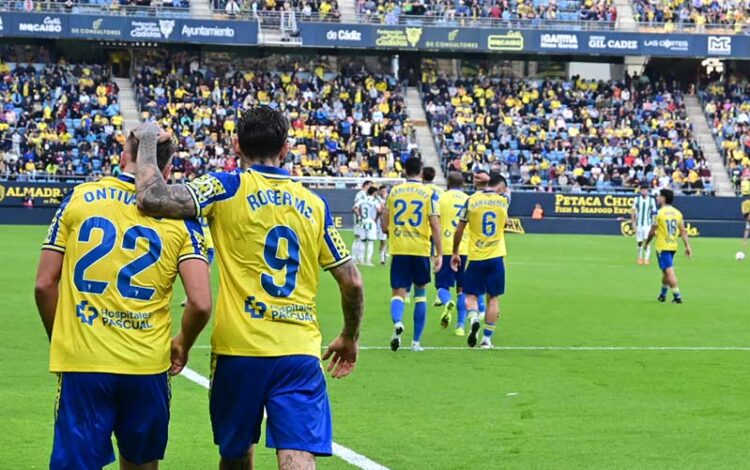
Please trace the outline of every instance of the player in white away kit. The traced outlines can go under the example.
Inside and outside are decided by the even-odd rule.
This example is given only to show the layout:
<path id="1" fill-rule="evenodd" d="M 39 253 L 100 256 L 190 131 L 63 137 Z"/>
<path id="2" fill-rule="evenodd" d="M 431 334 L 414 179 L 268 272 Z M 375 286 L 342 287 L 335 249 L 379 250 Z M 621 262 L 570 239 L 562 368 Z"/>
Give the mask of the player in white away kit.
<path id="1" fill-rule="evenodd" d="M 365 245 L 363 239 L 363 233 L 360 219 L 355 208 L 358 203 L 366 198 L 368 191 L 372 184 L 373 183 L 367 179 L 362 185 L 362 189 L 355 195 L 354 204 L 352 209 L 354 222 L 354 240 L 352 248 L 352 256 L 355 263 L 360 264 L 364 263 L 365 249 Z"/>
<path id="2" fill-rule="evenodd" d="M 631 223 L 636 235 L 638 250 L 638 258 L 637 263 L 640 265 L 644 264 L 648 265 L 650 262 L 650 247 L 646 244 L 653 221 L 658 209 L 655 199 L 649 193 L 649 185 L 643 184 L 640 189 L 640 195 L 634 198 L 631 213 Z"/>
<path id="3" fill-rule="evenodd" d="M 377 227 L 377 239 L 379 240 L 380 264 L 385 265 L 386 264 L 387 250 L 387 234 L 383 232 L 379 216 Z M 382 184 L 379 188 L 375 196 L 382 209 L 385 205 L 388 194 L 388 187 Z"/>
<path id="4" fill-rule="evenodd" d="M 373 266 L 372 259 L 375 247 L 375 243 L 378 238 L 377 222 L 382 211 L 382 206 L 376 197 L 378 189 L 372 185 L 368 190 L 367 196 L 355 203 L 354 210 L 360 220 L 361 232 L 361 239 L 365 246 L 365 256 L 362 264 L 366 266 Z"/>

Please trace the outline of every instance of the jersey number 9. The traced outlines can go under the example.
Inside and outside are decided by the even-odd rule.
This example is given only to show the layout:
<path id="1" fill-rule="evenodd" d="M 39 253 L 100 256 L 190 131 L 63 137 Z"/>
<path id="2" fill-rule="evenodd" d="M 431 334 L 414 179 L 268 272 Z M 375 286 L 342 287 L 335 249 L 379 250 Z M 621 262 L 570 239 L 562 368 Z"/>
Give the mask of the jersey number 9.
<path id="1" fill-rule="evenodd" d="M 292 294 L 296 287 L 298 271 L 299 271 L 299 250 L 300 246 L 298 237 L 294 230 L 286 226 L 276 226 L 269 231 L 265 239 L 264 258 L 266 263 L 269 268 L 276 271 L 286 270 L 284 281 L 283 285 L 277 285 L 274 280 L 274 274 L 262 272 L 261 277 L 261 284 L 263 288 L 270 296 L 278 298 L 287 298 Z M 285 258 L 279 257 L 279 248 L 281 240 L 285 240 L 287 248 L 287 255 Z"/>

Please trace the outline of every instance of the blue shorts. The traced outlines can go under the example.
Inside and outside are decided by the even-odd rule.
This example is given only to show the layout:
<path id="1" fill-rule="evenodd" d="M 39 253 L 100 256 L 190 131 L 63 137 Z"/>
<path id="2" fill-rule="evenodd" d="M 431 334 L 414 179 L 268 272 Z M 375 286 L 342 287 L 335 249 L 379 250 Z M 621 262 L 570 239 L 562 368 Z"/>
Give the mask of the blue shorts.
<path id="1" fill-rule="evenodd" d="M 210 412 L 215 444 L 219 446 L 221 456 L 230 459 L 239 459 L 247 453 L 251 445 L 259 442 L 265 407 L 267 415 L 266 436 L 266 446 L 277 449 L 306 451 L 319 456 L 330 456 L 332 452 L 332 421 L 324 374 L 318 357 L 302 355 L 274 357 L 252 357 L 217 355 L 212 358 L 212 377 L 210 397 Z"/>
<path id="2" fill-rule="evenodd" d="M 139 465 L 155 460 L 163 459 L 167 443 L 171 393 L 169 376 L 166 372 L 152 375 L 129 375 L 106 373 L 67 372 L 59 374 L 58 393 L 54 431 L 54 441 L 49 469 L 99 469 L 115 461 L 111 435 L 115 434 L 120 455 L 129 462 Z"/>
<path id="3" fill-rule="evenodd" d="M 492 297 L 503 295 L 505 291 L 505 270 L 503 257 L 489 259 L 469 261 L 464 273 L 464 293 L 469 295 L 480 296 L 486 294 Z"/>
<path id="4" fill-rule="evenodd" d="M 458 288 L 462 288 L 464 284 L 464 273 L 467 260 L 467 256 L 463 255 L 461 257 L 461 264 L 457 272 L 452 270 L 451 265 L 451 256 L 447 255 L 444 255 L 442 265 L 435 277 L 435 287 L 438 288 L 449 289 L 454 287 Z"/>
<path id="5" fill-rule="evenodd" d="M 392 290 L 402 288 L 409 289 L 412 285 L 419 286 L 424 286 L 430 283 L 431 275 L 430 257 L 426 256 L 398 255 L 393 255 L 391 260 L 390 277 Z"/>
<path id="6" fill-rule="evenodd" d="M 207 258 L 210 265 L 213 261 L 215 256 L 215 252 L 214 248 L 207 248 Z"/>
<path id="7" fill-rule="evenodd" d="M 674 259 L 675 251 L 659 251 L 657 255 L 659 267 L 661 270 L 665 270 L 674 266 Z"/>

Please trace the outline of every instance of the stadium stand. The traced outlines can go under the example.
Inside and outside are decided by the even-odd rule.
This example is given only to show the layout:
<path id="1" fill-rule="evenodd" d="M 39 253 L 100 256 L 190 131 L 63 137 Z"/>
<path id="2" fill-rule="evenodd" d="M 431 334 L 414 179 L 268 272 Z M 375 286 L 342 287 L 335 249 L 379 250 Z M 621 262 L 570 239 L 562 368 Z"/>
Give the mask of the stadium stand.
<path id="1" fill-rule="evenodd" d="M 646 79 L 635 77 L 625 83 L 587 81 L 574 78 L 570 81 L 498 79 L 481 78 L 452 80 L 434 75 L 422 88 L 427 115 L 438 143 L 445 168 L 462 171 L 467 177 L 475 169 L 497 167 L 509 174 L 513 183 L 539 191 L 582 191 L 588 189 L 608 190 L 633 187 L 645 181 L 656 187 L 670 187 L 684 194 L 712 193 L 711 174 L 701 151 L 692 134 L 692 126 L 687 119 L 681 92 L 661 80 L 651 83 Z"/>
<path id="2" fill-rule="evenodd" d="M 491 0 L 459 1 L 437 0 L 403 0 L 399 1 L 387 0 L 357 0 L 358 12 L 367 21 L 377 23 L 394 24 L 419 21 L 419 17 L 424 20 L 437 23 L 452 23 L 469 24 L 473 22 L 488 21 L 495 26 L 518 27 L 522 25 L 537 27 L 550 22 L 569 22 L 588 21 L 603 22 L 609 27 L 617 20 L 617 10 L 612 0 Z"/>
<path id="3" fill-rule="evenodd" d="M 126 15 L 145 14 L 164 17 L 175 16 L 189 16 L 190 0 L 67 0 L 51 1 L 25 0 L 23 1 L 8 1 L 0 2 L 0 10 L 31 12 L 48 12 L 77 14 L 82 13 L 100 14 L 105 13 L 116 15 Z"/>
<path id="4" fill-rule="evenodd" d="M 711 31 L 717 31 L 715 27 L 724 28 L 727 32 L 732 31 L 739 33 L 746 29 L 750 21 L 750 4 L 744 0 L 740 1 L 724 0 L 705 1 L 699 0 L 683 1 L 633 0 L 633 9 L 634 19 L 639 22 L 654 26 L 658 25 L 668 30 L 677 30 L 692 29 L 698 32 L 705 32 L 707 27 L 714 27 Z"/>
<path id="5" fill-rule="evenodd" d="M 715 81 L 707 86 L 701 93 L 705 112 L 715 140 L 729 172 L 731 181 L 736 192 L 746 196 L 750 196 L 750 83 L 745 79 L 733 77 L 726 82 Z"/>
<path id="6" fill-rule="evenodd" d="M 281 20 L 274 15 L 291 12 L 295 12 L 295 20 L 302 21 L 313 21 L 336 22 L 340 20 L 341 14 L 337 0 L 212 0 L 212 6 L 215 13 L 223 13 L 231 17 L 245 17 L 259 19 L 265 24 L 273 24 Z"/>
<path id="7" fill-rule="evenodd" d="M 4 178 L 22 180 L 41 180 L 71 176 L 116 174 L 124 138 L 116 85 L 111 81 L 107 70 L 99 65 L 68 64 L 63 61 L 53 64 L 38 62 L 16 62 L 17 58 L 4 57 L 0 64 L 0 102 L 4 106 L 0 115 L 0 152 L 3 156 L 0 173 Z"/>
<path id="8" fill-rule="evenodd" d="M 176 179 L 189 178 L 206 171 L 222 170 L 230 171 L 236 167 L 232 144 L 237 115 L 246 108 L 258 105 L 267 105 L 283 109 L 291 122 L 289 155 L 286 164 L 293 174 L 311 176 L 377 176 L 398 177 L 401 160 L 416 153 L 412 126 L 406 114 L 401 86 L 391 77 L 360 72 L 330 72 L 320 65 L 309 67 L 291 62 L 269 71 L 260 63 L 247 63 L 242 66 L 210 66 L 198 59 L 171 58 L 166 64 L 143 67 L 134 78 L 133 83 L 143 120 L 153 119 L 171 128 L 179 140 L 179 158 L 175 161 Z"/>

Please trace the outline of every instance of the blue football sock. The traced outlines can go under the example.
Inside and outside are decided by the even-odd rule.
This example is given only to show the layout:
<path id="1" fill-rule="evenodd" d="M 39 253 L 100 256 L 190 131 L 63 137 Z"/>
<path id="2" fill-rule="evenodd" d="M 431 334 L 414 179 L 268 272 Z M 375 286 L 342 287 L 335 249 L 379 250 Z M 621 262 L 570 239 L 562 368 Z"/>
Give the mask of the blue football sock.
<path id="1" fill-rule="evenodd" d="M 668 290 L 668 285 L 662 285 L 661 290 L 660 296 L 666 297 Z"/>
<path id="2" fill-rule="evenodd" d="M 437 290 L 438 297 L 439 299 L 442 304 L 445 305 L 452 300 L 451 292 L 447 289 L 441 288 Z"/>
<path id="3" fill-rule="evenodd" d="M 489 339 L 493 336 L 495 329 L 495 323 L 485 322 L 485 327 L 483 331 L 483 337 Z"/>
<path id="4" fill-rule="evenodd" d="M 398 296 L 393 296 L 391 302 L 391 310 L 392 320 L 394 324 L 402 321 L 404 312 L 404 301 L 402 297 Z"/>
<path id="5" fill-rule="evenodd" d="M 486 312 L 485 301 L 485 297 L 486 296 L 482 295 L 478 297 L 478 310 L 480 313 L 484 313 Z"/>
<path id="6" fill-rule="evenodd" d="M 414 293 L 414 333 L 413 340 L 419 343 L 426 324 L 427 309 L 426 298 L 426 293 L 424 288 L 415 288 Z"/>
<path id="7" fill-rule="evenodd" d="M 466 303 L 466 298 L 464 293 L 459 293 L 457 300 L 457 313 L 458 311 L 457 320 L 457 327 L 464 327 L 467 314 Z"/>

